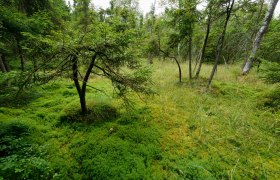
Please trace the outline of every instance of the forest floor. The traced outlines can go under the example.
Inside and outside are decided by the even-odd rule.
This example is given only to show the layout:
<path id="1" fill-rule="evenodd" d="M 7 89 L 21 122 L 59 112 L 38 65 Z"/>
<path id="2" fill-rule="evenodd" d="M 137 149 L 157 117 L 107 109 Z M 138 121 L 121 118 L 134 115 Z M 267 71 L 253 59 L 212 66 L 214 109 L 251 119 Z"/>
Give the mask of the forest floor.
<path id="1" fill-rule="evenodd" d="M 280 179 L 280 147 L 279 143 L 280 127 L 280 112 L 276 107 L 279 97 L 272 96 L 278 86 L 268 85 L 259 80 L 258 74 L 253 71 L 247 76 L 240 76 L 240 66 L 219 66 L 210 90 L 205 89 L 208 77 L 212 67 L 204 64 L 200 80 L 187 81 L 187 65 L 183 63 L 183 83 L 178 83 L 176 64 L 156 62 L 153 66 L 154 71 L 153 76 L 155 95 L 151 96 L 141 96 L 141 100 L 135 95 L 129 95 L 134 101 L 134 109 L 127 110 L 121 100 L 106 95 L 93 89 L 88 89 L 87 100 L 92 113 L 84 117 L 78 115 L 79 101 L 74 85 L 70 80 L 60 79 L 45 85 L 27 90 L 16 100 L 12 95 L 12 91 L 1 90 L 0 99 L 0 179 L 93 179 L 242 179 Z M 110 82 L 101 78 L 93 78 L 89 84 L 104 90 L 109 94 L 113 94 Z"/>

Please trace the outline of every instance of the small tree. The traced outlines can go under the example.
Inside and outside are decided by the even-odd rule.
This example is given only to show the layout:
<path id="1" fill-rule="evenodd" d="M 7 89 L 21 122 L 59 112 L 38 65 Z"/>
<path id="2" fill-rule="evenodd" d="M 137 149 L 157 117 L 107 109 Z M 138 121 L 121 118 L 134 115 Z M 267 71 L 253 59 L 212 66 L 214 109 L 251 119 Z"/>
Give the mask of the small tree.
<path id="1" fill-rule="evenodd" d="M 232 10 L 233 10 L 233 6 L 235 2 L 235 0 L 228 0 L 226 3 L 226 19 L 225 19 L 222 32 L 219 38 L 216 50 L 216 56 L 215 61 L 210 77 L 208 81 L 207 88 L 209 88 L 213 79 L 215 73 L 217 69 L 218 64 L 223 47 L 224 43 L 225 36 L 227 28 L 228 23 L 231 16 Z"/>
<path id="2" fill-rule="evenodd" d="M 31 49 L 28 55 L 37 56 L 37 59 L 41 59 L 40 65 L 33 73 L 40 71 L 43 67 L 45 70 L 45 74 L 36 77 L 41 81 L 45 83 L 57 76 L 65 75 L 72 79 L 74 83 L 79 96 L 82 114 L 86 114 L 88 111 L 86 103 L 86 91 L 91 74 L 104 77 L 110 79 L 117 93 L 122 96 L 131 90 L 144 93 L 150 93 L 148 86 L 150 81 L 149 74 L 149 69 L 141 68 L 140 62 L 135 58 L 134 54 L 135 49 L 139 48 L 137 41 L 137 30 L 127 26 L 127 21 L 122 18 L 109 18 L 100 22 L 94 12 L 90 9 L 81 12 L 83 13 L 80 17 L 75 15 L 77 18 L 73 21 L 67 22 L 66 29 L 64 32 L 57 32 L 47 37 L 35 37 L 28 33 L 25 34 L 26 39 L 24 49 Z M 133 71 L 128 70 L 129 74 L 122 71 L 123 66 Z M 31 52 L 37 49 L 35 53 Z"/>
<path id="3" fill-rule="evenodd" d="M 260 71 L 261 71 L 261 78 L 265 81 L 272 84 L 280 83 L 280 66 L 279 62 L 275 62 L 263 61 L 263 66 Z"/>

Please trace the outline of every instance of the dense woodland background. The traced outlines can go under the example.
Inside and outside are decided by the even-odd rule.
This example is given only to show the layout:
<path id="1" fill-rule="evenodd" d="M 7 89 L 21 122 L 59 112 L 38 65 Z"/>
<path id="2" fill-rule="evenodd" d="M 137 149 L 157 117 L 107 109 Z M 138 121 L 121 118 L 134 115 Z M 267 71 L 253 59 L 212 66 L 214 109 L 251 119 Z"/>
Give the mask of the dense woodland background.
<path id="1" fill-rule="evenodd" d="M 0 0 L 0 179 L 280 179 L 279 151 L 280 109 L 280 16 L 273 14 L 278 1 L 250 0 L 161 0 L 161 4 L 166 10 L 160 14 L 156 13 L 155 0 L 148 14 L 141 14 L 137 0 L 111 0 L 109 9 L 97 9 L 91 0 L 74 0 L 73 6 L 62 0 Z M 200 8 L 203 2 L 206 8 Z"/>

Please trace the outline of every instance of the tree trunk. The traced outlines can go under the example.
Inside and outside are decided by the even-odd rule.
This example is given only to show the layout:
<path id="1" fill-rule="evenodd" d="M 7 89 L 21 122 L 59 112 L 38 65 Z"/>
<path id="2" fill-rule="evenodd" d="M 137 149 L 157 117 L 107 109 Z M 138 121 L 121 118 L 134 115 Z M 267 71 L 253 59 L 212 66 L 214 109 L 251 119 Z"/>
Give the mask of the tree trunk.
<path id="1" fill-rule="evenodd" d="M 189 41 L 188 50 L 189 64 L 189 78 L 191 81 L 192 77 L 192 38 L 190 34 Z"/>
<path id="2" fill-rule="evenodd" d="M 259 22 L 261 20 L 259 20 L 261 16 L 263 10 L 264 0 L 260 0 L 260 9 L 257 16 L 256 17 L 255 23 L 256 22 L 251 31 L 250 36 L 250 37 L 246 46 L 246 56 L 244 57 L 248 58 L 249 54 L 249 50 L 252 43 L 253 45 L 253 38 L 256 34 L 258 32 Z M 242 67 L 244 67 L 247 61 L 247 59 L 244 59 L 244 62 Z"/>
<path id="3" fill-rule="evenodd" d="M 197 69 L 197 65 L 198 65 L 201 58 L 201 49 L 196 56 L 195 61 L 195 63 L 193 69 L 193 74 L 195 74 L 195 72 Z"/>
<path id="4" fill-rule="evenodd" d="M 176 63 L 178 68 L 179 78 L 179 82 L 182 82 L 182 73 L 180 64 L 177 58 L 175 57 L 177 56 L 172 57 L 168 55 L 169 54 L 164 51 L 160 49 L 159 48 L 160 52 L 162 52 L 164 54 L 164 58 L 167 57 L 171 58 L 169 59 L 174 59 Z"/>
<path id="5" fill-rule="evenodd" d="M 97 54 L 94 54 L 92 57 L 91 61 L 88 67 L 85 75 L 83 81 L 81 93 L 83 98 L 84 107 L 87 111 L 86 104 L 86 98 L 85 100 L 86 94 L 86 89 L 89 78 L 92 70 L 94 66 L 95 61 L 97 56 Z M 87 112 L 86 110 L 85 114 Z"/>
<path id="6" fill-rule="evenodd" d="M 72 78 L 74 82 L 76 88 L 80 99 L 81 110 L 82 114 L 86 114 L 87 112 L 85 97 L 85 94 L 82 94 L 81 86 L 80 86 L 78 78 L 78 57 L 75 55 L 73 55 L 72 60 Z"/>
<path id="7" fill-rule="evenodd" d="M 153 57 L 152 53 L 148 53 L 148 57 L 147 62 L 149 64 L 153 64 Z"/>
<path id="8" fill-rule="evenodd" d="M 0 54 L 0 68 L 3 73 L 7 72 L 5 65 L 3 61 L 2 54 Z"/>
<path id="9" fill-rule="evenodd" d="M 161 58 L 160 47 L 161 49 L 161 38 L 160 31 L 158 28 L 157 32 L 157 36 L 158 46 L 158 51 L 157 49 L 158 53 L 159 61 L 163 60 Z"/>
<path id="10" fill-rule="evenodd" d="M 20 44 L 19 45 L 19 40 L 16 38 L 17 47 L 18 53 L 20 59 L 21 65 L 21 70 L 24 71 L 24 59 L 22 54 L 22 50 Z"/>
<path id="11" fill-rule="evenodd" d="M 10 70 L 10 68 L 8 62 L 7 63 L 6 58 L 4 54 L 2 56 L 2 60 L 6 70 L 8 73 Z"/>
<path id="12" fill-rule="evenodd" d="M 85 93 L 81 93 L 80 97 L 79 95 L 80 99 L 80 102 L 82 115 L 83 115 L 87 114 L 88 110 L 86 104 L 86 95 L 85 97 L 86 94 Z"/>
<path id="13" fill-rule="evenodd" d="M 218 64 L 221 52 L 222 52 L 224 42 L 224 38 L 226 33 L 227 25 L 230 18 L 233 7 L 235 0 L 230 1 L 228 2 L 226 14 L 226 18 L 223 29 L 222 33 L 219 39 L 216 52 L 216 56 L 215 63 L 212 70 L 208 83 L 207 88 L 209 88 L 211 84 L 212 80 L 217 69 Z"/>
<path id="14" fill-rule="evenodd" d="M 178 57 L 176 58 L 180 60 L 181 56 L 180 51 L 181 51 L 180 47 L 181 49 L 180 44 L 181 43 L 178 43 L 177 48 L 177 55 Z"/>
<path id="15" fill-rule="evenodd" d="M 181 67 L 179 61 L 178 62 L 177 58 L 174 57 L 174 59 L 178 67 L 179 78 L 179 82 L 182 82 L 182 76 Z"/>
<path id="16" fill-rule="evenodd" d="M 268 8 L 267 12 L 264 19 L 263 24 L 259 30 L 256 36 L 251 53 L 248 59 L 243 68 L 242 73 L 244 75 L 248 74 L 256 57 L 256 54 L 262 40 L 263 36 L 268 28 L 269 24 L 271 20 L 276 6 L 278 2 L 278 0 L 271 0 L 271 1 Z"/>
<path id="17" fill-rule="evenodd" d="M 75 86 L 78 92 L 80 100 L 81 110 L 81 111 L 83 115 L 87 113 L 88 111 L 86 104 L 86 89 L 89 78 L 92 70 L 94 66 L 95 61 L 97 56 L 97 54 L 94 54 L 92 57 L 91 61 L 88 67 L 85 75 L 83 79 L 82 86 L 81 88 L 78 78 L 78 60 L 77 56 L 72 57 L 72 71 L 73 73 L 72 78 L 75 84 Z"/>
<path id="18" fill-rule="evenodd" d="M 196 72 L 195 78 L 198 78 L 201 70 L 202 64 L 204 60 L 205 52 L 207 44 L 210 31 L 211 25 L 211 7 L 210 9 L 210 13 L 207 20 L 207 27 L 206 34 L 204 39 L 203 46 L 201 52 L 201 54 L 199 62 L 198 68 Z"/>

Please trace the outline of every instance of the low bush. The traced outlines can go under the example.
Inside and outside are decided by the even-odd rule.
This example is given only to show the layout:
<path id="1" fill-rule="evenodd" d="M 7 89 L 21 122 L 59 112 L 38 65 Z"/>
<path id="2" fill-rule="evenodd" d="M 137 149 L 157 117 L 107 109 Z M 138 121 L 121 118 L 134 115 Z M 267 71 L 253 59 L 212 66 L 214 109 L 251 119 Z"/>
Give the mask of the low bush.
<path id="1" fill-rule="evenodd" d="M 0 140 L 1 144 L 0 149 L 0 177 L 7 179 L 49 179 L 51 176 L 51 170 L 47 161 L 43 158 L 45 154 L 41 147 L 28 138 L 32 132 L 32 128 L 31 128 L 24 124 L 17 122 L 12 122 L 8 123 L 0 123 Z"/>
<path id="2" fill-rule="evenodd" d="M 276 89 L 264 95 L 263 96 L 262 100 L 259 101 L 258 106 L 260 108 L 264 108 L 272 110 L 274 112 L 278 111 L 280 108 L 280 90 L 278 89 Z"/>

